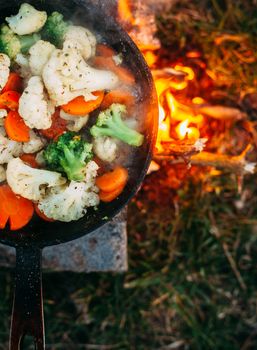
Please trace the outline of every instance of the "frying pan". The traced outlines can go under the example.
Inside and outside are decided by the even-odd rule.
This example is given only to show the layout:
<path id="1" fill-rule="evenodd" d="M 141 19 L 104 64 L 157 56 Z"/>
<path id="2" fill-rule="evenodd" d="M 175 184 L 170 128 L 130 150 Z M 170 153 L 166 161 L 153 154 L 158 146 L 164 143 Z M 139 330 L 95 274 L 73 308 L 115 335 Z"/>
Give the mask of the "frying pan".
<path id="1" fill-rule="evenodd" d="M 27 1 L 39 9 L 45 10 L 49 13 L 56 10 L 64 14 L 67 19 L 72 19 L 75 24 L 93 28 L 98 35 L 118 52 L 122 52 L 125 62 L 136 78 L 136 86 L 140 111 L 140 116 L 145 136 L 144 146 L 134 150 L 133 161 L 129 171 L 129 181 L 123 193 L 114 201 L 110 204 L 101 203 L 98 210 L 89 210 L 86 216 L 79 221 L 68 223 L 55 222 L 53 223 L 43 222 L 35 216 L 29 224 L 18 232 L 12 232 L 7 228 L 0 231 L 0 243 L 16 247 L 16 266 L 15 287 L 10 336 L 10 350 L 17 350 L 21 348 L 24 335 L 31 335 L 34 339 L 35 349 L 41 350 L 45 349 L 43 311 L 42 300 L 41 259 L 42 251 L 45 247 L 71 241 L 89 233 L 99 228 L 116 215 L 129 201 L 140 187 L 150 162 L 157 132 L 157 121 L 158 113 L 155 90 L 151 74 L 140 52 L 127 34 L 122 30 L 109 13 L 111 1 L 107 0 L 103 1 L 87 0 L 33 0 Z M 17 13 L 19 7 L 25 0 L 0 0 L 0 21 L 2 22 L 6 16 Z"/>

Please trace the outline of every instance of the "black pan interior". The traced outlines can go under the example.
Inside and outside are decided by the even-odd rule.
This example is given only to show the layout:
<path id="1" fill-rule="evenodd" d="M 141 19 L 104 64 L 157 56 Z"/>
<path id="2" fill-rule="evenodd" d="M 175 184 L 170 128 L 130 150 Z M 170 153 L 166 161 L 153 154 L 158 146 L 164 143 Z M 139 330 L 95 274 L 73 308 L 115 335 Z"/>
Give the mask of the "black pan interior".
<path id="1" fill-rule="evenodd" d="M 44 222 L 36 217 L 32 219 L 28 225 L 19 232 L 10 232 L 8 229 L 0 230 L 0 242 L 13 246 L 33 244 L 43 247 L 69 241 L 89 233 L 98 228 L 112 218 L 124 207 L 137 191 L 144 177 L 150 161 L 157 131 L 157 123 L 158 113 L 154 86 L 151 74 L 141 54 L 129 37 L 117 24 L 111 17 L 106 15 L 104 7 L 108 5 L 108 0 L 103 1 L 85 0 L 48 0 L 42 1 L 27 1 L 39 9 L 45 10 L 49 13 L 56 10 L 64 14 L 67 19 L 72 19 L 75 23 L 89 28 L 93 28 L 105 41 L 119 52 L 123 52 L 123 54 L 126 64 L 135 75 L 140 98 L 143 105 L 142 115 L 146 139 L 144 145 L 136 151 L 135 160 L 130 172 L 130 180 L 125 190 L 119 198 L 110 204 L 101 203 L 98 210 L 89 210 L 86 216 L 82 219 L 76 222 L 66 223 L 55 222 L 51 223 Z M 6 16 L 17 13 L 19 6 L 26 1 L 4 0 L 0 0 L 0 20 L 2 23 Z"/>

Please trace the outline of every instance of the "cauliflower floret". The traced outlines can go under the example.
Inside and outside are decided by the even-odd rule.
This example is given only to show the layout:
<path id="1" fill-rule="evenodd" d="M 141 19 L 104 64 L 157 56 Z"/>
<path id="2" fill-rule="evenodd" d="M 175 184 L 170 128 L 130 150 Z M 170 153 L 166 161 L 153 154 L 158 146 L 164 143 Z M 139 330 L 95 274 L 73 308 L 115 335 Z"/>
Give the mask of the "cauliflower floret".
<path id="1" fill-rule="evenodd" d="M 36 32 L 38 32 L 44 25 L 47 19 L 47 13 L 44 11 L 39 11 L 34 8 L 34 7 L 27 3 L 23 3 L 21 6 L 17 15 L 5 18 L 13 32 L 19 35 L 23 35 L 30 34 Z"/>
<path id="2" fill-rule="evenodd" d="M 20 156 L 18 155 L 22 154 L 22 143 L 10 140 L 9 139 L 4 136 L 6 136 L 5 129 L 1 127 L 0 128 L 0 164 L 5 164 L 7 163 L 15 157 Z"/>
<path id="3" fill-rule="evenodd" d="M 95 154 L 102 160 L 108 162 L 112 162 L 117 157 L 117 153 L 118 147 L 114 139 L 108 137 L 102 136 L 104 137 L 98 137 L 94 138 L 93 145 L 93 149 Z"/>
<path id="4" fill-rule="evenodd" d="M 6 173 L 7 181 L 9 185 L 15 194 L 20 195 L 25 198 L 36 201 L 42 199 L 45 195 L 47 188 L 57 186 L 63 185 L 67 180 L 59 173 L 46 170 L 41 170 L 32 168 L 24 163 L 20 158 L 15 158 L 8 163 L 7 169 Z"/>
<path id="5" fill-rule="evenodd" d="M 93 161 L 88 163 L 86 171 L 86 177 L 84 182 L 79 182 L 71 181 L 69 185 L 57 187 L 51 189 L 49 195 L 39 202 L 38 206 L 40 210 L 48 217 L 58 221 L 68 222 L 82 218 L 86 213 L 86 208 L 88 207 L 97 206 L 99 203 L 98 189 L 95 185 L 95 179 L 97 175 L 98 165 Z"/>
<path id="6" fill-rule="evenodd" d="M 80 26 L 69 26 L 69 28 L 64 37 L 64 42 L 63 46 L 64 50 L 66 50 L 72 48 L 79 50 L 85 60 L 87 60 L 95 55 L 97 42 L 95 37 L 92 32 L 85 28 Z"/>
<path id="7" fill-rule="evenodd" d="M 69 131 L 77 132 L 79 131 L 87 124 L 89 117 L 88 115 L 84 116 L 78 116 L 74 117 L 74 115 L 69 115 L 71 114 L 65 113 L 62 109 L 60 112 L 60 117 L 68 122 L 66 126 Z"/>
<path id="8" fill-rule="evenodd" d="M 32 75 L 29 64 L 29 60 L 27 56 L 23 54 L 18 54 L 15 59 L 15 64 L 16 62 L 19 67 L 17 69 L 22 78 L 24 78 L 29 79 L 31 76 Z"/>
<path id="9" fill-rule="evenodd" d="M 6 172 L 4 167 L 2 166 L 0 166 L 0 182 L 1 182 L 5 181 L 6 177 Z"/>
<path id="10" fill-rule="evenodd" d="M 4 109 L 0 109 L 0 126 L 3 126 L 4 124 L 4 119 L 7 115 L 8 114 L 6 110 Z"/>
<path id="11" fill-rule="evenodd" d="M 33 130 L 30 130 L 30 138 L 29 142 L 24 143 L 23 146 L 23 152 L 26 153 L 32 153 L 32 154 L 40 151 L 45 145 L 45 140 L 37 135 L 36 134 Z"/>
<path id="12" fill-rule="evenodd" d="M 10 59 L 8 56 L 2 53 L 0 53 L 0 91 L 3 89 L 6 84 L 7 83 L 10 72 L 10 63 L 11 65 Z"/>
<path id="13" fill-rule="evenodd" d="M 29 64 L 32 74 L 35 75 L 41 76 L 43 69 L 45 65 L 48 61 L 51 56 L 52 52 L 55 50 L 55 46 L 48 42 L 41 40 L 40 40 L 30 48 L 29 53 L 30 55 L 29 60 Z"/>
<path id="14" fill-rule="evenodd" d="M 47 98 L 44 92 L 44 86 L 42 81 L 40 77 L 36 76 L 30 78 L 27 88 L 24 91 L 19 101 L 19 113 L 24 120 L 25 124 L 32 129 L 34 128 L 39 129 L 47 129 L 51 127 L 52 121 L 51 117 L 54 112 L 54 108 L 50 101 Z"/>
<path id="15" fill-rule="evenodd" d="M 38 153 L 37 154 L 35 159 L 37 164 L 40 166 L 38 167 L 45 167 L 46 164 L 45 159 L 43 155 L 44 154 L 44 150 L 43 150 Z"/>
<path id="16" fill-rule="evenodd" d="M 80 52 L 76 49 L 58 50 L 57 48 L 53 53 L 50 59 L 44 67 L 42 76 L 46 87 L 51 98 L 54 102 L 56 106 L 62 105 L 67 103 L 79 96 L 84 96 L 85 100 L 92 100 L 97 98 L 91 93 L 98 90 L 113 89 L 118 83 L 118 77 L 113 73 L 109 71 L 95 69 L 89 66 L 84 60 Z"/>

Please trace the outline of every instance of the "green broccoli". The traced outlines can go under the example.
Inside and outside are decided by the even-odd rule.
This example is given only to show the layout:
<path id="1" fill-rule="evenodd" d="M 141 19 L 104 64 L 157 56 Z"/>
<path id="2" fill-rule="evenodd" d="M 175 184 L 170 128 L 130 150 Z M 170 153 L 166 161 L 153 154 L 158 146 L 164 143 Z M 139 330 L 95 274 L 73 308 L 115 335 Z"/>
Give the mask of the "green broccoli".
<path id="1" fill-rule="evenodd" d="M 132 146 L 138 147 L 142 145 L 144 140 L 144 136 L 135 130 L 128 127 L 122 119 L 122 114 L 126 112 L 126 106 L 121 104 L 112 104 L 110 108 L 100 113 L 97 120 L 96 124 L 90 130 L 92 136 L 96 138 L 103 136 L 109 136 L 120 140 Z"/>
<path id="2" fill-rule="evenodd" d="M 92 144 L 88 143 L 83 140 L 81 136 L 73 132 L 66 132 L 58 138 L 58 140 L 48 145 L 46 149 L 43 154 L 47 167 L 51 170 L 58 171 L 66 173 L 69 180 L 82 181 L 85 177 L 85 167 L 88 162 L 93 158 L 92 148 Z"/>
<path id="3" fill-rule="evenodd" d="M 54 11 L 48 18 L 45 25 L 42 30 L 42 36 L 44 40 L 49 41 L 53 44 L 58 47 L 62 47 L 61 46 L 63 42 L 64 36 L 66 33 L 70 24 L 64 20 L 63 16 L 61 13 Z"/>
<path id="4" fill-rule="evenodd" d="M 4 24 L 4 25 L 1 26 L 0 33 L 0 53 L 4 53 L 10 57 L 10 59 L 14 59 L 19 53 L 27 53 L 31 46 L 33 46 L 39 39 L 40 41 L 40 35 L 36 34 L 28 35 L 24 35 L 20 36 L 15 34 L 8 26 Z"/>

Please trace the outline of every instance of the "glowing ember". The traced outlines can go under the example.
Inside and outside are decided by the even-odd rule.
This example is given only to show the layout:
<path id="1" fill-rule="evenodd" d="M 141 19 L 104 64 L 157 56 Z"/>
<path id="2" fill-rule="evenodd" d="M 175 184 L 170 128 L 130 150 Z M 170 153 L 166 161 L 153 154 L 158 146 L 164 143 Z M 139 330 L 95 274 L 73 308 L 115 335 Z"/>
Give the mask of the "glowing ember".
<path id="1" fill-rule="evenodd" d="M 127 22 L 133 24 L 135 20 L 133 16 L 130 4 L 131 3 L 127 0 L 119 0 L 118 3 L 118 15 L 121 21 Z"/>
<path id="2" fill-rule="evenodd" d="M 200 135 L 200 133 L 198 129 L 194 127 L 188 127 L 190 121 L 186 120 L 182 122 L 176 127 L 176 131 L 178 136 L 180 140 L 187 138 L 192 140 L 196 140 L 199 139 Z"/>

